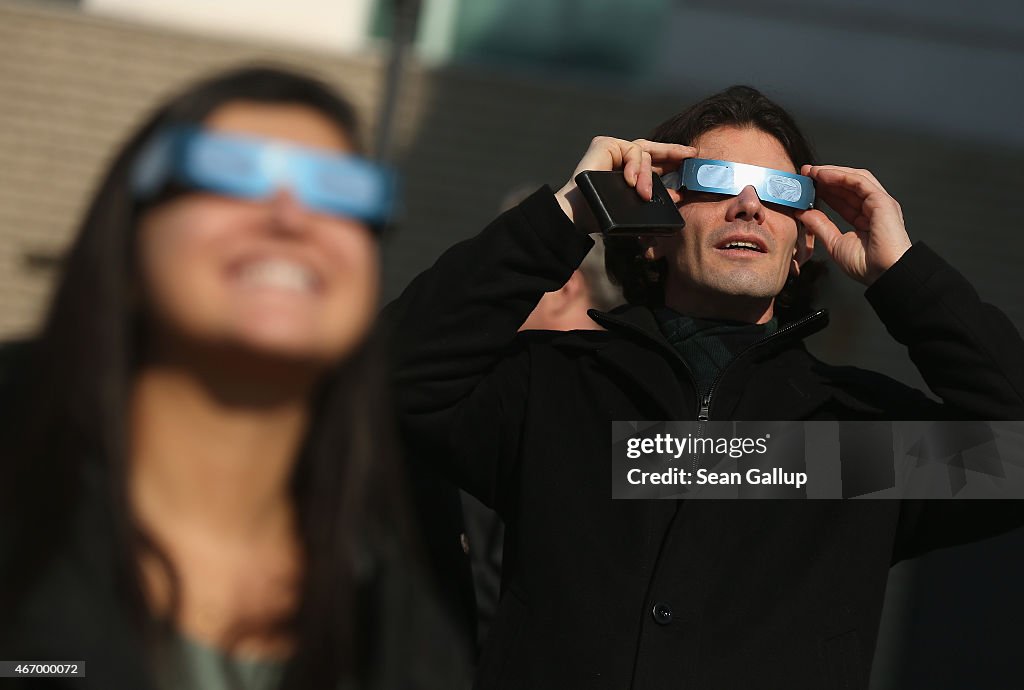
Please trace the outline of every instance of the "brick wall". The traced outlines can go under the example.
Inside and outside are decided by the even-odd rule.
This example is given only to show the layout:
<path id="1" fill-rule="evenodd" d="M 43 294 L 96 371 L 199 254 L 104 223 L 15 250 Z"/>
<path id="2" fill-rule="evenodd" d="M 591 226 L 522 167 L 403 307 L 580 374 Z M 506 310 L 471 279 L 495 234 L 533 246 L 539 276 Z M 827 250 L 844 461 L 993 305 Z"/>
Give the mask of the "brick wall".
<path id="1" fill-rule="evenodd" d="M 0 0 L 0 239 L 0 338 L 30 332 L 37 324 L 54 274 L 40 258 L 59 253 L 67 244 L 97 176 L 116 144 L 163 94 L 210 70 L 253 60 L 270 60 L 312 70 L 340 88 L 355 102 L 367 125 L 372 124 L 381 84 L 381 55 L 337 57 L 279 47 L 202 37 L 92 17 L 72 10 Z M 600 81 L 459 67 L 431 69 L 413 65 L 408 73 L 398 116 L 399 144 L 406 195 L 404 223 L 385 246 L 385 297 L 393 297 L 416 272 L 428 266 L 445 247 L 475 232 L 492 217 L 505 193 L 526 183 L 562 183 L 592 136 L 600 133 L 633 138 L 704 93 L 634 91 Z M 801 117 L 825 161 L 871 168 L 903 206 L 912 237 L 929 241 L 973 279 L 982 294 L 1008 310 L 1018 324 L 1024 324 L 1024 285 L 1010 256 L 1024 247 L 1019 228 L 1024 196 L 1012 192 L 1024 182 L 1021 152 L 937 139 L 912 131 L 866 129 L 849 123 L 821 121 Z M 833 311 L 833 326 L 810 343 L 824 357 L 877 368 L 916 384 L 920 382 L 901 348 L 891 342 L 860 296 L 860 286 L 837 277 L 829 282 L 825 298 Z M 978 171 L 955 184 L 954 170 Z M 850 88 L 871 88 L 869 80 Z"/>
<path id="2" fill-rule="evenodd" d="M 254 60 L 275 62 L 315 71 L 351 96 L 366 121 L 371 123 L 379 80 L 379 60 L 372 57 L 345 60 L 288 49 L 209 39 L 92 17 L 72 9 L 52 8 L 13 2 L 0 2 L 0 321 L 0 337 L 31 331 L 36 326 L 54 274 L 42 259 L 60 253 L 69 242 L 95 184 L 114 148 L 162 97 L 192 79 L 213 70 Z"/>

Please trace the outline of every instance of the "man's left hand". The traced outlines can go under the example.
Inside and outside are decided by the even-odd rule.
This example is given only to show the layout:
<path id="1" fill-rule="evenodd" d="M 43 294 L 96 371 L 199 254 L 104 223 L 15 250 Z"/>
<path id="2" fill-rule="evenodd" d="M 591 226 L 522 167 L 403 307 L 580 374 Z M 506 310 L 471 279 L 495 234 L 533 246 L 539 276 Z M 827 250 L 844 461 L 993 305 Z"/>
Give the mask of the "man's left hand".
<path id="1" fill-rule="evenodd" d="M 832 258 L 848 276 L 869 286 L 901 257 L 912 245 L 906 230 L 901 208 L 897 201 L 889 195 L 873 174 L 866 170 L 827 165 L 817 166 L 803 165 L 800 173 L 815 180 L 816 197 L 824 201 L 855 229 L 844 234 L 820 209 L 797 211 L 796 218 L 823 244 Z"/>

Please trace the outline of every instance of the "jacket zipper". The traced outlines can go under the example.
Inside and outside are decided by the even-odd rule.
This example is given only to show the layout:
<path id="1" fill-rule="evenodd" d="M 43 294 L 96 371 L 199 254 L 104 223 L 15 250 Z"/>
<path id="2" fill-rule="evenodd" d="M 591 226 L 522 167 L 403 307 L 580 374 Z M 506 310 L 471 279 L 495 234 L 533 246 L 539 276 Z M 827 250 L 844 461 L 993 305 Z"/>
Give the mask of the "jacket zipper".
<path id="1" fill-rule="evenodd" d="M 704 437 L 709 419 L 709 414 L 711 397 L 710 392 L 698 401 L 699 409 L 697 418 L 698 422 L 697 427 L 697 437 L 700 438 Z M 697 472 L 699 461 L 699 455 L 695 449 L 692 455 L 691 470 L 691 477 L 695 477 Z"/>
<path id="2" fill-rule="evenodd" d="M 723 376 L 734 363 L 753 349 L 760 346 L 789 332 L 818 317 L 823 312 L 820 310 L 804 318 L 752 343 L 738 353 L 718 374 L 713 381 L 711 386 L 703 397 L 698 396 L 697 434 L 700 438 L 705 434 L 710 417 L 710 408 L 713 394 Z M 699 462 L 699 454 L 695 451 L 692 456 L 691 475 L 695 477 Z"/>
<path id="3" fill-rule="evenodd" d="M 697 406 L 698 410 L 697 421 L 706 422 L 710 420 L 710 409 L 714 392 L 724 375 L 735 362 L 746 355 L 752 350 L 770 341 L 777 339 L 802 327 L 808 323 L 821 317 L 826 311 L 821 309 L 753 343 L 742 350 L 723 368 L 715 378 L 707 394 L 702 396 L 697 392 Z M 689 377 L 694 390 L 697 390 L 696 379 L 686 362 L 672 346 L 654 339 L 662 347 L 668 349 L 681 364 Z M 649 339 L 653 339 L 647 332 L 631 324 L 605 314 L 599 314 L 602 319 L 642 335 Z"/>
<path id="4" fill-rule="evenodd" d="M 712 396 L 721 379 L 733 364 L 752 350 L 764 344 L 796 329 L 817 318 L 822 314 L 824 310 L 820 310 L 783 328 L 770 335 L 760 339 L 749 345 L 738 353 L 733 358 L 717 375 L 707 393 L 703 398 L 698 397 L 698 405 L 699 409 L 697 421 L 708 421 Z"/>
<path id="5" fill-rule="evenodd" d="M 698 421 L 709 421 L 709 414 L 711 398 L 710 393 L 699 400 L 699 410 L 697 418 Z"/>

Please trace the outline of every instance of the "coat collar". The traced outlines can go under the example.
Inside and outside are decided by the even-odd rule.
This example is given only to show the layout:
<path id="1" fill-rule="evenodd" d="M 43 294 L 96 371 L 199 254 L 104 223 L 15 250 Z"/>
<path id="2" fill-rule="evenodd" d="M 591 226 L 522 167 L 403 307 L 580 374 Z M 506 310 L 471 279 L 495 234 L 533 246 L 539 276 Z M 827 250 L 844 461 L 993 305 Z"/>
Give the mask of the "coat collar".
<path id="1" fill-rule="evenodd" d="M 604 312 L 594 309 L 588 310 L 588 315 L 597 323 L 610 331 L 615 331 L 645 338 L 660 347 L 675 351 L 662 332 L 654 312 L 647 306 L 625 304 L 609 312 Z M 782 324 L 777 332 L 754 345 L 759 351 L 763 349 L 774 351 L 780 346 L 784 347 L 815 333 L 826 327 L 829 321 L 828 310 L 820 309 L 798 320 Z"/>
<path id="2" fill-rule="evenodd" d="M 584 340 L 577 343 L 597 350 L 598 356 L 611 367 L 618 370 L 646 394 L 661 410 L 663 419 L 679 418 L 681 412 L 695 417 L 698 402 L 693 377 L 685 363 L 663 334 L 652 310 L 646 306 L 624 305 L 609 312 L 588 310 L 592 319 L 610 332 L 624 337 L 599 340 Z M 796 321 L 783 324 L 779 330 L 740 353 L 727 369 L 729 375 L 723 377 L 722 395 L 718 402 L 712 402 L 716 417 L 730 417 L 734 411 L 745 381 L 738 381 L 736 372 L 787 349 L 802 348 L 802 339 L 827 327 L 829 319 L 827 310 L 822 309 Z M 809 387 L 805 380 L 799 387 L 787 380 L 790 388 L 796 388 L 800 395 L 790 410 L 783 405 L 773 411 L 789 418 L 800 418 L 808 411 L 820 405 L 827 396 L 818 391 L 805 390 Z M 659 356 L 644 356 L 636 350 L 638 346 Z"/>

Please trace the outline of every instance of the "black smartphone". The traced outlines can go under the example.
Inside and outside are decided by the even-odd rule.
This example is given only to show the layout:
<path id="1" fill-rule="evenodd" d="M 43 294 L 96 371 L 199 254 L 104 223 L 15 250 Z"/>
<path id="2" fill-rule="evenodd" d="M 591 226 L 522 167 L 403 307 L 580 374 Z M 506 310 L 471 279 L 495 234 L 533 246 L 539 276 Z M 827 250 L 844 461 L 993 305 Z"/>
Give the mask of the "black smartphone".
<path id="1" fill-rule="evenodd" d="M 632 235 L 673 234 L 684 227 L 683 219 L 658 176 L 653 176 L 653 195 L 651 201 L 644 201 L 626 181 L 621 171 L 583 171 L 574 177 L 577 185 L 596 217 L 602 233 L 608 235 Z"/>

